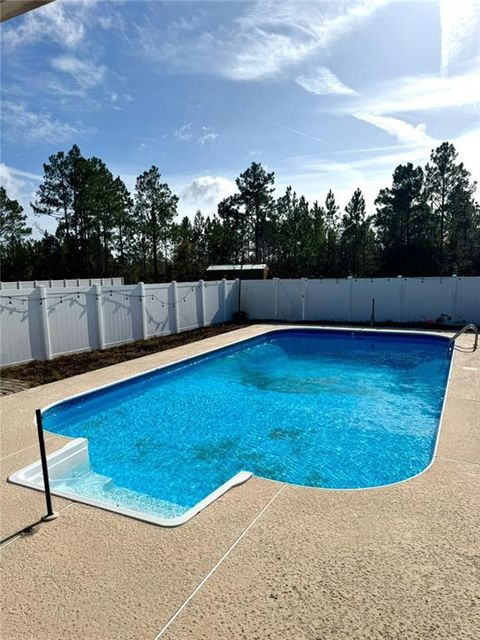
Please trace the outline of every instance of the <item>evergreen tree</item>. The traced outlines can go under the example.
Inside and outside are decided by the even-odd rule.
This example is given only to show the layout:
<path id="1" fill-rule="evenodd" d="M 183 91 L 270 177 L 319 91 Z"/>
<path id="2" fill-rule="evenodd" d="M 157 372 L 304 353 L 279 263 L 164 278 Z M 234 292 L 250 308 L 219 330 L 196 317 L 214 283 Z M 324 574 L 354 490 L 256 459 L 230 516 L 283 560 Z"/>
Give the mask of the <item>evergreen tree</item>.
<path id="1" fill-rule="evenodd" d="M 356 276 L 360 275 L 364 275 L 364 265 L 366 258 L 365 254 L 366 248 L 365 236 L 368 231 L 365 200 L 361 191 L 358 187 L 345 208 L 345 213 L 342 219 L 342 230 L 340 242 L 342 257 L 342 271 L 347 274 Z"/>
<path id="2" fill-rule="evenodd" d="M 325 203 L 325 217 L 327 233 L 327 241 L 325 267 L 325 276 L 333 276 L 338 275 L 337 266 L 338 246 L 338 214 L 339 208 L 336 204 L 335 197 L 331 189 L 328 191 Z"/>
<path id="3" fill-rule="evenodd" d="M 472 212 L 474 207 L 473 196 L 476 186 L 470 179 L 470 174 L 461 163 L 456 162 L 458 155 L 453 144 L 444 141 L 440 146 L 433 150 L 425 170 L 426 182 L 426 192 L 431 206 L 435 224 L 435 247 L 439 273 L 450 273 L 454 265 L 463 263 L 466 258 L 465 252 L 466 244 L 459 241 L 462 233 L 468 232 L 467 228 L 473 221 L 472 215 L 467 212 Z M 452 254 L 452 249 L 456 246 L 463 255 Z M 474 257 L 470 255 L 468 261 Z"/>
<path id="4" fill-rule="evenodd" d="M 325 267 L 325 258 L 327 250 L 326 212 L 324 208 L 315 200 L 311 209 L 310 213 L 312 220 L 311 262 L 311 271 L 312 277 L 322 277 Z"/>
<path id="5" fill-rule="evenodd" d="M 20 242 L 30 235 L 32 230 L 25 225 L 27 216 L 23 214 L 23 207 L 15 200 L 8 198 L 6 190 L 3 186 L 0 189 L 0 245 L 3 246 L 15 242 Z"/>
<path id="6" fill-rule="evenodd" d="M 249 237 L 253 244 L 254 259 L 257 263 L 263 261 L 267 253 L 266 241 L 267 237 L 267 225 L 273 213 L 274 172 L 267 173 L 261 164 L 253 162 L 248 169 L 239 176 L 236 181 L 239 194 L 237 202 L 244 207 L 246 216 L 250 227 Z"/>
<path id="7" fill-rule="evenodd" d="M 166 183 L 161 182 L 161 176 L 157 167 L 153 166 L 148 170 L 144 172 L 137 178 L 135 196 L 135 210 L 139 220 L 142 250 L 146 262 L 147 247 L 152 248 L 153 274 L 154 281 L 158 281 L 159 273 L 158 265 L 159 253 L 161 243 L 165 264 L 165 278 L 168 271 L 168 248 L 171 237 L 172 225 L 177 210 L 178 196 L 174 195 Z"/>
<path id="8" fill-rule="evenodd" d="M 415 275 L 428 275 L 434 271 L 434 267 L 432 255 L 432 220 L 424 188 L 424 175 L 421 167 L 414 167 L 412 163 L 396 167 L 393 176 L 392 187 L 381 190 L 375 202 L 377 209 L 375 220 L 380 245 L 382 252 L 383 270 L 386 275 L 396 275 L 400 274 Z"/>

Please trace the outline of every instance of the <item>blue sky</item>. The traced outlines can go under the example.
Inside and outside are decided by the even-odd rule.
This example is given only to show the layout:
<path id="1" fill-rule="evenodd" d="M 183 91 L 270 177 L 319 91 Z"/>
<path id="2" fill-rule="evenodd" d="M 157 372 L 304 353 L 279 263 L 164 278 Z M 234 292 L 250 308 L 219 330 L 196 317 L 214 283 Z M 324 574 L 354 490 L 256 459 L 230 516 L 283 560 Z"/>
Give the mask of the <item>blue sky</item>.
<path id="1" fill-rule="evenodd" d="M 180 198 L 179 213 L 190 215 L 198 208 L 211 214 L 219 199 L 235 191 L 234 178 L 255 159 L 276 172 L 278 195 L 289 184 L 308 198 L 322 200 L 332 187 L 342 208 L 356 187 L 364 189 L 370 211 L 379 188 L 387 185 L 398 162 L 426 163 L 431 148 L 446 139 L 455 143 L 468 169 L 480 179 L 480 0 L 390 1 L 386 0 L 328 1 L 187 2 L 80 0 L 59 0 L 2 25 L 2 150 L 0 178 L 10 194 L 28 207 L 41 177 L 43 163 L 49 155 L 77 143 L 85 156 L 97 155 L 133 189 L 135 176 L 155 163 Z M 37 229 L 52 229 L 53 221 L 30 217 Z"/>

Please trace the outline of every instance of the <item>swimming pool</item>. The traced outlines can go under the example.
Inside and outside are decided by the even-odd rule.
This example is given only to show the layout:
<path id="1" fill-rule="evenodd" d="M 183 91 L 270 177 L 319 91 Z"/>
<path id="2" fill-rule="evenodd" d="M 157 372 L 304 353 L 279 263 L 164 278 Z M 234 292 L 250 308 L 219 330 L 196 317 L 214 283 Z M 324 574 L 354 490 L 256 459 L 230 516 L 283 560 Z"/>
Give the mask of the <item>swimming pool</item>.
<path id="1" fill-rule="evenodd" d="M 251 474 L 294 484 L 332 489 L 360 489 L 390 484 L 410 478 L 427 468 L 433 456 L 451 359 L 448 340 L 444 337 L 417 333 L 305 328 L 274 330 L 242 342 L 55 404 L 42 413 L 47 431 L 77 439 L 49 458 L 52 492 L 162 524 L 180 524 L 230 487 L 246 480 Z M 39 463 L 13 475 L 12 481 L 39 487 Z"/>

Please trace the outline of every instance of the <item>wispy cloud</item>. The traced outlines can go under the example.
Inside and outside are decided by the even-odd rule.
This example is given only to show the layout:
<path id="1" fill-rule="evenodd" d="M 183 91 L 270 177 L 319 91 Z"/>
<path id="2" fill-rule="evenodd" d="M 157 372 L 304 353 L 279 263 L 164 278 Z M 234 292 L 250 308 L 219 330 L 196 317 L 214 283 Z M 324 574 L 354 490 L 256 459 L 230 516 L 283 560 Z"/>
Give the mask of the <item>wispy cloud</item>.
<path id="1" fill-rule="evenodd" d="M 137 27 L 137 38 L 136 43 L 149 58 L 162 63 L 167 62 L 176 70 L 213 73 L 237 81 L 257 80 L 277 76 L 296 67 L 318 53 L 327 51 L 334 42 L 358 26 L 390 0 L 359 0 L 355 2 L 319 2 L 315 0 L 299 2 L 291 0 L 280 2 L 273 0 L 264 0 L 253 3 L 241 3 L 245 10 L 244 14 L 213 31 L 196 25 L 188 30 L 180 25 L 167 31 L 159 29 L 148 21 Z"/>
<path id="2" fill-rule="evenodd" d="M 451 67 L 462 60 L 465 55 L 476 56 L 480 55 L 480 0 L 439 0 L 441 28 L 441 67 L 444 74 L 450 71 Z"/>
<path id="3" fill-rule="evenodd" d="M 98 64 L 91 60 L 85 59 L 81 59 L 72 55 L 63 55 L 51 59 L 51 66 L 55 69 L 71 77 L 82 91 L 92 88 L 100 84 L 104 81 L 106 73 L 106 68 L 103 64 Z M 118 100 L 118 94 L 112 92 L 112 97 L 115 95 Z"/>
<path id="4" fill-rule="evenodd" d="M 202 126 L 202 132 L 198 138 L 198 143 L 202 146 L 207 143 L 212 142 L 219 138 L 219 134 L 214 131 L 212 127 Z"/>
<path id="5" fill-rule="evenodd" d="M 394 117 L 363 113 L 353 114 L 358 119 L 368 123 L 378 128 L 395 137 L 401 144 L 418 145 L 432 145 L 436 141 L 426 133 L 426 124 L 413 125 L 400 119 Z"/>
<path id="6" fill-rule="evenodd" d="M 3 43 L 10 47 L 17 47 L 25 45 L 31 45 L 39 41 L 45 41 L 54 42 L 67 49 L 73 49 L 79 46 L 84 38 L 86 30 L 85 22 L 87 15 L 93 7 L 95 3 L 90 0 L 77 0 L 73 3 L 62 0 L 57 1 L 26 14 L 18 24 L 7 24 L 3 33 Z"/>
<path id="7" fill-rule="evenodd" d="M 382 114 L 408 112 L 433 111 L 453 107 L 461 107 L 480 104 L 480 69 L 473 68 L 463 73 L 446 77 L 434 75 L 422 75 L 399 78 L 393 81 L 375 85 L 364 92 L 365 97 L 360 97 L 353 103 L 340 108 L 344 112 L 356 112 Z"/>
<path id="8" fill-rule="evenodd" d="M 174 136 L 182 141 L 190 141 L 193 136 L 192 126 L 193 128 L 192 122 L 188 122 L 174 132 Z"/>
<path id="9" fill-rule="evenodd" d="M 74 124 L 62 121 L 45 111 L 32 111 L 23 103 L 6 100 L 2 104 L 4 133 L 5 138 L 18 144 L 28 146 L 34 143 L 44 143 L 48 144 L 65 142 L 79 135 L 84 129 L 79 123 Z"/>
<path id="10" fill-rule="evenodd" d="M 273 125 L 281 129 L 294 134 L 311 140 L 317 142 L 324 144 L 330 145 L 331 144 L 324 140 L 306 132 L 277 123 L 274 122 Z"/>
<path id="11" fill-rule="evenodd" d="M 356 91 L 344 84 L 331 70 L 326 67 L 320 67 L 315 74 L 307 75 L 301 75 L 296 78 L 296 83 L 307 91 L 319 95 L 337 94 L 340 95 L 355 95 Z"/>
<path id="12" fill-rule="evenodd" d="M 174 136 L 179 140 L 183 142 L 196 142 L 202 146 L 208 143 L 214 142 L 216 140 L 220 137 L 218 133 L 214 131 L 213 127 L 209 126 L 202 126 L 199 128 L 195 126 L 192 122 L 188 122 L 174 132 Z"/>

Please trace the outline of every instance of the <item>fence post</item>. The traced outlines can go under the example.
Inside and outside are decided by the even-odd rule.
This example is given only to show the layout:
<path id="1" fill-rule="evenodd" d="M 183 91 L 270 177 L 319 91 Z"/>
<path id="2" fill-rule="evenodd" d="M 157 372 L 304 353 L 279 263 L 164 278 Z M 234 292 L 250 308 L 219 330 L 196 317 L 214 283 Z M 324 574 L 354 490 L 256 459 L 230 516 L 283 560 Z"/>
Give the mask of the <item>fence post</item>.
<path id="1" fill-rule="evenodd" d="M 274 301 L 274 318 L 276 319 L 278 318 L 279 310 L 279 277 L 273 278 Z"/>
<path id="2" fill-rule="evenodd" d="M 220 298 L 221 312 L 222 322 L 226 322 L 227 318 L 226 307 L 227 307 L 226 303 L 227 295 L 227 283 L 226 278 L 222 278 L 220 286 Z"/>
<path id="3" fill-rule="evenodd" d="M 198 281 L 197 290 L 199 297 L 200 314 L 199 323 L 200 328 L 206 326 L 205 318 L 206 320 L 205 307 L 205 284 L 203 279 Z"/>
<path id="4" fill-rule="evenodd" d="M 350 317 L 350 322 L 353 322 L 354 318 L 353 317 L 353 280 L 352 276 L 348 276 L 347 280 L 349 284 L 349 297 Z"/>
<path id="5" fill-rule="evenodd" d="M 452 294 L 451 311 L 450 316 L 451 314 L 452 323 L 455 324 L 455 319 L 457 315 L 458 288 L 458 283 L 459 279 L 456 274 L 452 274 L 452 287 L 453 289 Z"/>
<path id="6" fill-rule="evenodd" d="M 145 286 L 143 282 L 138 282 L 139 292 L 140 314 L 141 326 L 141 339 L 146 340 L 148 336 L 147 327 L 146 305 Z"/>
<path id="7" fill-rule="evenodd" d="M 179 321 L 178 298 L 178 292 L 177 285 L 176 281 L 172 281 L 170 285 L 169 292 L 169 314 L 170 332 L 174 334 L 179 332 Z"/>
<path id="8" fill-rule="evenodd" d="M 307 279 L 305 278 L 301 278 L 301 320 L 305 322 L 306 316 L 306 305 L 307 285 Z"/>
<path id="9" fill-rule="evenodd" d="M 396 279 L 399 279 L 400 285 L 399 299 L 400 309 L 400 315 L 399 322 L 402 323 L 404 322 L 404 281 L 402 275 L 398 275 Z"/>
<path id="10" fill-rule="evenodd" d="M 50 331 L 48 317 L 48 302 L 46 294 L 46 290 L 44 286 L 38 286 L 37 288 L 39 304 L 40 318 L 40 326 L 43 345 L 43 350 L 44 360 L 51 360 L 52 356 L 51 349 L 51 344 Z"/>
<path id="11" fill-rule="evenodd" d="M 103 350 L 105 347 L 105 336 L 104 323 L 102 303 L 102 289 L 100 285 L 94 285 L 95 295 L 96 314 L 97 324 L 98 349 Z"/>

